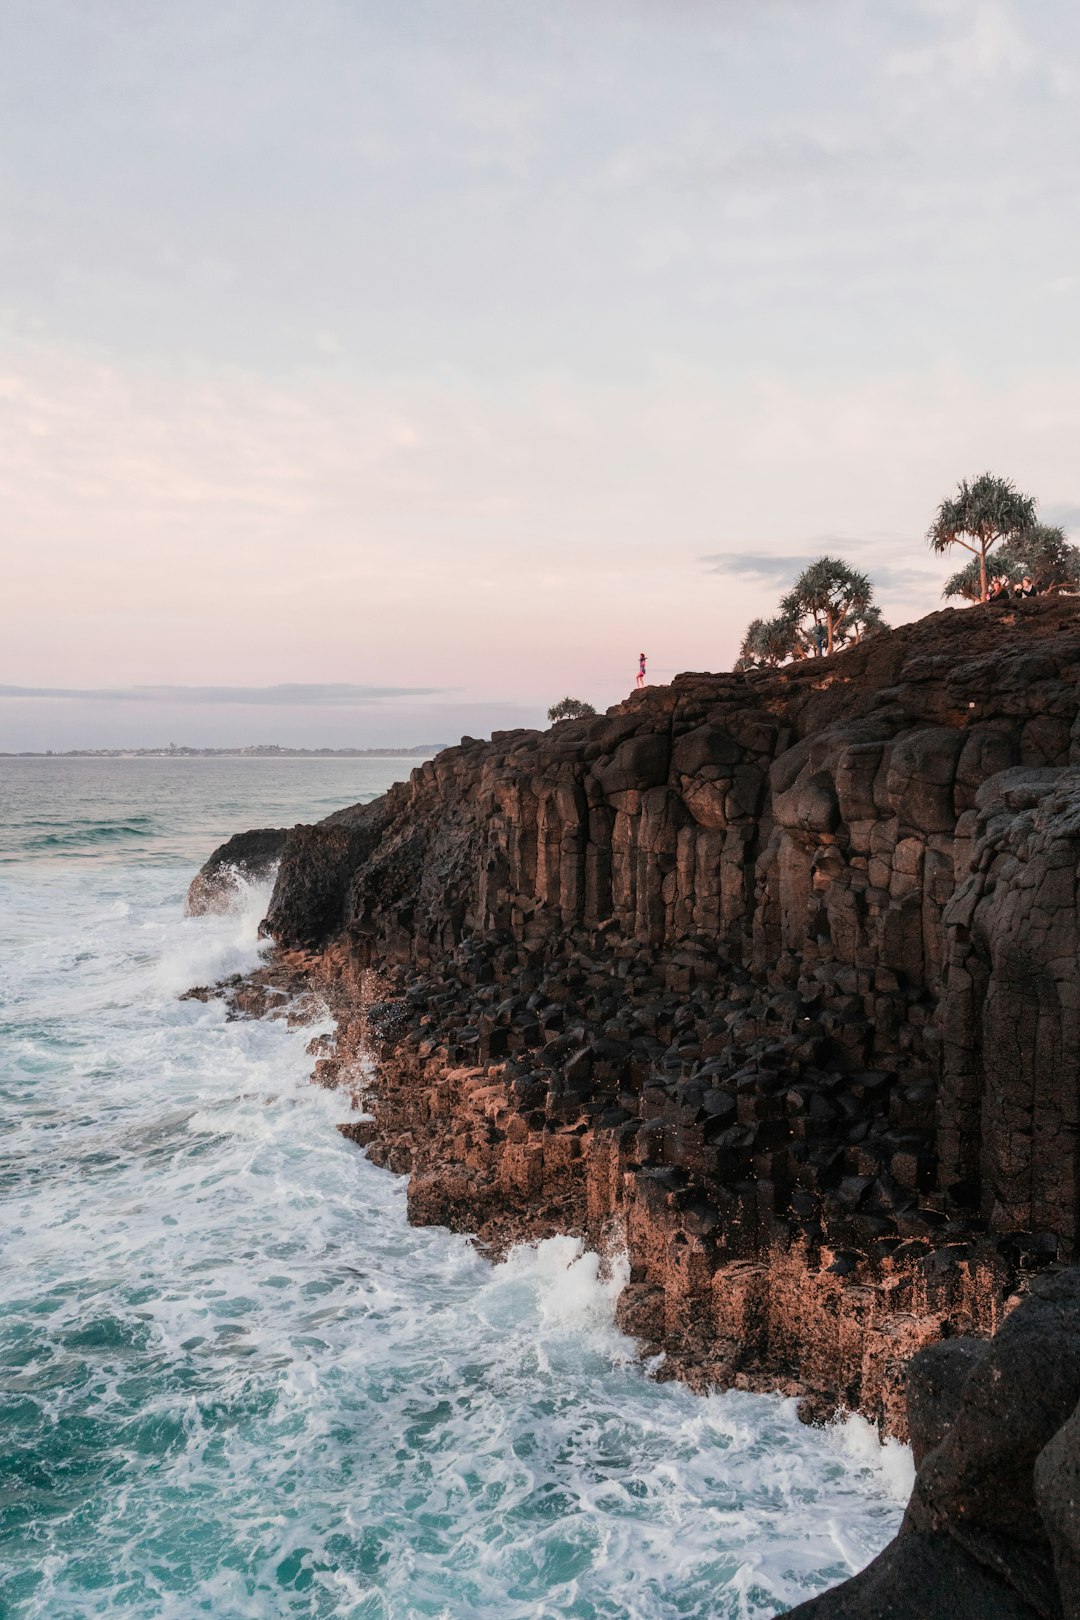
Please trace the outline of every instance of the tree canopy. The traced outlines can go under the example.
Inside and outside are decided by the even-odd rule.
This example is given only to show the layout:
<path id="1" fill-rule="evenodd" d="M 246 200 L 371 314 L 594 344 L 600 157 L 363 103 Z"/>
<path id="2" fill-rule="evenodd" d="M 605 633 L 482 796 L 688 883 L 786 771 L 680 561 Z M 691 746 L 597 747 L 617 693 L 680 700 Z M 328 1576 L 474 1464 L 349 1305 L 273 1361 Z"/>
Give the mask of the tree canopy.
<path id="1" fill-rule="evenodd" d="M 745 633 L 735 665 L 736 670 L 744 670 L 760 666 L 775 667 L 796 655 L 797 630 L 793 620 L 780 616 L 767 620 L 759 618 L 752 621 Z"/>
<path id="2" fill-rule="evenodd" d="M 935 552 L 941 554 L 958 545 L 972 553 L 979 580 L 979 600 L 986 601 L 988 594 L 988 553 L 994 545 L 1014 541 L 1036 527 L 1036 501 L 1019 492 L 1010 481 L 985 472 L 970 482 L 964 480 L 959 484 L 956 495 L 943 501 L 927 534 L 927 542 Z"/>
<path id="3" fill-rule="evenodd" d="M 1069 542 L 1062 527 L 1038 524 L 1003 544 L 994 556 L 994 574 L 1015 584 L 1028 576 L 1039 593 L 1071 592 L 1080 590 L 1080 548 Z M 947 581 L 942 593 L 946 598 L 957 597 L 973 602 L 981 601 L 981 578 L 978 558 L 974 558 Z"/>
<path id="4" fill-rule="evenodd" d="M 873 608 L 873 586 L 868 576 L 838 559 L 826 556 L 813 561 L 803 572 L 780 604 L 781 616 L 793 622 L 806 650 L 811 653 L 830 654 L 849 637 L 860 640 L 860 626 L 866 623 L 865 615 Z M 874 628 L 882 628 L 883 622 L 878 611 Z"/>
<path id="5" fill-rule="evenodd" d="M 595 715 L 597 711 L 592 705 L 585 701 L 568 696 L 548 708 L 547 715 L 549 722 L 557 722 L 561 720 L 583 718 Z"/>
<path id="6" fill-rule="evenodd" d="M 888 627 L 880 609 L 873 601 L 874 588 L 867 575 L 838 559 L 825 556 L 809 564 L 780 603 L 778 615 L 770 619 L 755 619 L 746 630 L 735 667 L 738 671 L 759 667 L 775 667 L 792 658 L 827 655 L 841 646 Z"/>

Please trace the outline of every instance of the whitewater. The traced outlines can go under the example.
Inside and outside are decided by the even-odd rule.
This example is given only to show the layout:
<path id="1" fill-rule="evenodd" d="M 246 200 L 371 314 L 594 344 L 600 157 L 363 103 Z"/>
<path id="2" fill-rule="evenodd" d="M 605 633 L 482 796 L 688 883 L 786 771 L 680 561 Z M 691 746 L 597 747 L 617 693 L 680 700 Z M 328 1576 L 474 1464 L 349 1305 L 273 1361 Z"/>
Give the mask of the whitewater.
<path id="1" fill-rule="evenodd" d="M 265 890 L 226 917 L 183 918 L 183 895 L 194 869 L 216 843 L 243 827 L 308 821 L 380 791 L 403 772 L 400 760 L 0 760 L 0 1614 L 22 1620 L 125 1615 L 133 1620 L 466 1617 L 741 1617 L 769 1617 L 862 1567 L 896 1531 L 911 1481 L 910 1455 L 854 1418 L 823 1432 L 799 1425 L 792 1401 L 737 1393 L 700 1398 L 656 1376 L 613 1325 L 621 1266 L 603 1268 L 570 1237 L 518 1250 L 494 1267 L 462 1236 L 407 1225 L 404 1181 L 371 1165 L 334 1127 L 348 1115 L 345 1098 L 309 1084 L 313 1027 L 227 1019 L 221 1004 L 178 1000 L 183 990 L 256 965 Z"/>

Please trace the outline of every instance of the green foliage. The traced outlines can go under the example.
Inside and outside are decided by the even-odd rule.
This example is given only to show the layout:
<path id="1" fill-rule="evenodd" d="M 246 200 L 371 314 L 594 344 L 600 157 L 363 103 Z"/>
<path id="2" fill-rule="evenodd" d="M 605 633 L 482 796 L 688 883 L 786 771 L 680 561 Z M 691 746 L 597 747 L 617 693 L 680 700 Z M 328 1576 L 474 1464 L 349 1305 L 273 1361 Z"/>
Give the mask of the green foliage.
<path id="1" fill-rule="evenodd" d="M 865 638 L 890 628 L 879 606 L 871 602 L 863 608 L 854 607 L 841 625 L 838 639 L 841 646 L 853 642 L 857 645 Z"/>
<path id="2" fill-rule="evenodd" d="M 1004 542 L 994 555 L 993 573 L 1015 585 L 1028 576 L 1039 593 L 1080 592 L 1080 548 L 1069 542 L 1061 527 L 1035 523 L 1027 530 Z M 974 603 L 982 600 L 979 558 L 973 557 L 970 563 L 949 578 L 943 590 L 943 596 L 961 598 Z"/>
<path id="3" fill-rule="evenodd" d="M 998 563 L 1006 560 L 1006 567 L 998 570 L 1016 581 L 1028 575 L 1038 591 L 1050 593 L 1080 591 L 1080 548 L 1069 542 L 1061 526 L 1036 524 L 1003 547 L 994 560 Z"/>
<path id="4" fill-rule="evenodd" d="M 970 482 L 964 480 L 959 484 L 956 495 L 943 501 L 927 534 L 927 543 L 939 555 L 957 544 L 972 553 L 978 573 L 979 585 L 978 600 L 986 600 L 988 589 L 988 554 L 993 545 L 1014 541 L 1036 527 L 1036 501 L 1017 491 L 1011 481 L 985 473 Z M 962 569 L 948 584 L 959 580 L 967 571 Z M 962 588 L 947 594 L 964 594 Z"/>
<path id="5" fill-rule="evenodd" d="M 821 557 L 809 565 L 781 601 L 778 615 L 770 619 L 755 619 L 747 628 L 735 666 L 736 670 L 778 666 L 792 658 L 825 655 L 846 644 L 859 642 L 863 637 L 888 628 L 879 607 L 873 601 L 873 586 L 868 576 L 836 558 Z"/>
<path id="6" fill-rule="evenodd" d="M 562 720 L 583 718 L 595 715 L 597 711 L 592 705 L 585 701 L 567 696 L 549 708 L 547 715 L 549 722 L 557 722 Z"/>
<path id="7" fill-rule="evenodd" d="M 795 624 L 788 618 L 778 616 L 768 620 L 757 618 L 747 627 L 734 668 L 739 671 L 759 667 L 775 667 L 796 655 L 797 643 L 797 632 Z"/>
<path id="8" fill-rule="evenodd" d="M 826 556 L 816 560 L 807 567 L 780 604 L 781 615 L 795 623 L 802 643 L 807 652 L 829 654 L 849 639 L 859 640 L 869 612 L 873 628 L 885 627 L 878 609 L 873 613 L 873 586 L 868 576 L 838 559 Z"/>

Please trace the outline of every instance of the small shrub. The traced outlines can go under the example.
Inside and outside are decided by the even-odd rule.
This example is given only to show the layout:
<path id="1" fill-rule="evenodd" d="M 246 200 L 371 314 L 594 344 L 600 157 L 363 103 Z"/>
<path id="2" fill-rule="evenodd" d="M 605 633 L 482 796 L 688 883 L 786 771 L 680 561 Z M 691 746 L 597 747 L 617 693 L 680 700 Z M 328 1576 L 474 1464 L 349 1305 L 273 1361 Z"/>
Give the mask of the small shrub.
<path id="1" fill-rule="evenodd" d="M 549 708 L 546 714 L 550 723 L 568 719 L 577 719 L 592 716 L 597 712 L 593 706 L 587 702 L 567 696 Z"/>

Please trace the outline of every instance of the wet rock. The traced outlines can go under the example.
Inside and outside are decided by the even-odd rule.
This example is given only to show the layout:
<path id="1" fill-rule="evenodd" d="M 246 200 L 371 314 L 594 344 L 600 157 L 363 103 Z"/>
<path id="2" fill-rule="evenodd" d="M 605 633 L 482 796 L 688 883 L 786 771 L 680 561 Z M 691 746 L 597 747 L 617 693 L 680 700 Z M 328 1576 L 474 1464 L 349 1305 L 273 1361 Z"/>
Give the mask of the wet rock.
<path id="1" fill-rule="evenodd" d="M 287 829 L 257 829 L 234 835 L 212 853 L 193 879 L 188 890 L 185 909 L 187 916 L 226 912 L 236 902 L 244 882 L 254 882 L 270 876 L 280 859 L 288 834 Z"/>
<path id="2" fill-rule="evenodd" d="M 1057 1620 L 1078 1613 L 1077 1529 L 1080 1524 L 1080 1418 L 1080 1269 L 1040 1277 L 988 1345 L 959 1341 L 937 1345 L 917 1356 L 908 1374 L 909 1412 L 919 1465 L 914 1492 L 899 1536 L 863 1573 L 792 1612 L 803 1620 L 947 1620 L 950 1615 L 982 1620 Z"/>
<path id="3" fill-rule="evenodd" d="M 1076 886 L 1080 855 L 1080 640 L 1073 603 L 1043 600 L 1020 612 L 949 610 L 824 659 L 751 675 L 689 674 L 634 695 L 605 717 L 448 748 L 379 800 L 289 833 L 265 929 L 281 945 L 319 953 L 348 1022 L 368 1006 L 368 1037 L 379 1058 L 372 1153 L 414 1175 L 413 1218 L 446 1221 L 497 1243 L 512 1233 L 577 1230 L 599 1246 L 623 1234 L 642 1318 L 674 1366 L 708 1384 L 791 1382 L 818 1413 L 853 1404 L 903 1434 L 903 1363 L 941 1335 L 988 1335 L 1023 1278 L 1077 1252 L 1080 1106 L 1080 959 Z M 951 1398 L 942 1362 L 940 1398 L 919 1417 L 922 1450 L 944 1425 Z"/>

